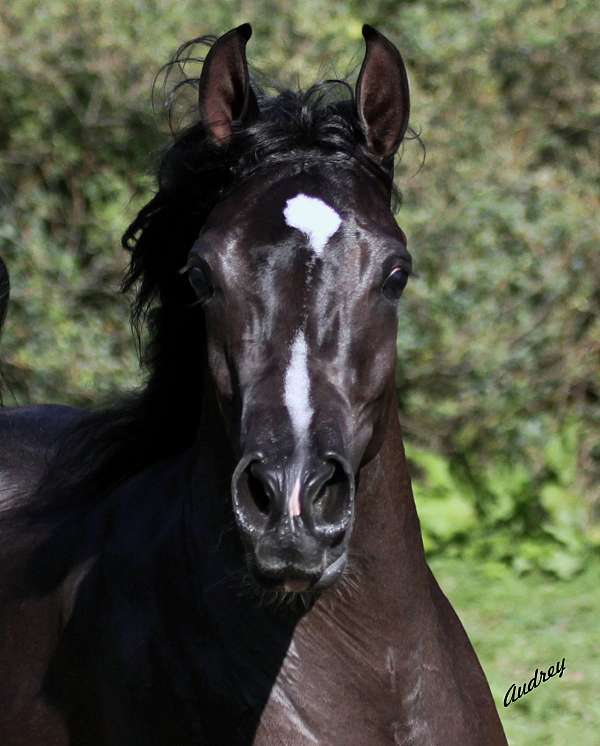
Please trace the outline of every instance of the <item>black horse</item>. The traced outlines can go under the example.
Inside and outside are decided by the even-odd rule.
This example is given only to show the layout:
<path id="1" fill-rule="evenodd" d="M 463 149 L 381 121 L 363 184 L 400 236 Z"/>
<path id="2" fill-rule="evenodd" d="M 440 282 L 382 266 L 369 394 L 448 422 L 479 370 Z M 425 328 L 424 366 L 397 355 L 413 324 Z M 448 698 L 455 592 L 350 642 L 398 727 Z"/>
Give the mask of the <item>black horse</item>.
<path id="1" fill-rule="evenodd" d="M 408 128 L 409 94 L 405 68 L 396 47 L 374 29 L 365 25 L 366 53 L 354 92 L 342 81 L 325 81 L 305 91 L 268 96 L 250 79 L 244 51 L 252 28 L 244 23 L 213 42 L 198 80 L 185 81 L 198 89 L 199 121 L 178 136 L 161 160 L 157 192 L 123 237 L 133 256 L 124 287 L 137 286 L 134 320 L 149 323 L 148 382 L 142 392 L 95 413 L 54 406 L 2 410 L 0 417 L 0 743 L 4 746 L 161 746 L 266 744 L 493 746 L 507 743 L 486 679 L 459 620 L 427 567 L 402 446 L 394 382 L 397 306 L 412 267 L 405 237 L 392 216 L 393 158 Z"/>

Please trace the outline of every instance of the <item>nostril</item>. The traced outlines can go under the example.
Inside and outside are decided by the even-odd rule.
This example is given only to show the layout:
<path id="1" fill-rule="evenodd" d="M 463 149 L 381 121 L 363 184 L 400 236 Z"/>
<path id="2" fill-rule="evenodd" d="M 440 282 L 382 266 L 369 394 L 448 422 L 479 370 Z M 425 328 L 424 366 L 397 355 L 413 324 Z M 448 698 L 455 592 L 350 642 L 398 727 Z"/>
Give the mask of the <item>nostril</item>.
<path id="1" fill-rule="evenodd" d="M 313 488 L 311 502 L 311 515 L 314 528 L 318 532 L 333 536 L 344 532 L 352 519 L 354 496 L 354 478 L 349 463 L 345 459 L 330 451 L 326 456 L 319 479 L 314 479 L 312 484 Z"/>
<path id="2" fill-rule="evenodd" d="M 322 483 L 315 493 L 312 501 L 313 515 L 317 522 L 329 524 L 338 522 L 346 509 L 348 502 L 348 477 L 343 467 L 339 461 L 330 458 L 328 462 L 329 470 L 329 475 Z"/>
<path id="3" fill-rule="evenodd" d="M 232 479 L 232 496 L 234 512 L 241 528 L 248 533 L 253 533 L 258 530 L 264 529 L 271 508 L 272 500 L 268 483 L 258 476 L 257 469 L 263 460 L 261 453 L 247 454 L 239 463 L 234 472 Z"/>
<path id="4" fill-rule="evenodd" d="M 312 478 L 307 485 L 309 493 L 312 495 L 311 502 L 313 506 L 317 505 L 323 499 L 327 492 L 328 486 L 335 473 L 335 465 L 330 461 L 328 461 L 323 463 L 321 471 Z"/>
<path id="5" fill-rule="evenodd" d="M 272 488 L 267 482 L 260 479 L 255 472 L 254 463 L 247 472 L 247 484 L 250 495 L 260 513 L 265 516 L 269 515 L 273 498 L 273 492 Z"/>

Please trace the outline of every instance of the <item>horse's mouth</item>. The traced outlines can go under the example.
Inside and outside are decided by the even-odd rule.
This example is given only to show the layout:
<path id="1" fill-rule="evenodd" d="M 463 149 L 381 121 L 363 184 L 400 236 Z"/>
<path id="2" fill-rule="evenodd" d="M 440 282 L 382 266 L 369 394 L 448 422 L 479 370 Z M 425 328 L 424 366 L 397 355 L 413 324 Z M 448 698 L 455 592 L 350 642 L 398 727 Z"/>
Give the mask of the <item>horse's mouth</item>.
<path id="1" fill-rule="evenodd" d="M 264 589 L 289 593 L 304 593 L 322 590 L 334 584 L 342 574 L 347 562 L 347 552 L 343 551 L 338 557 L 329 563 L 317 578 L 296 572 L 287 572 L 277 576 L 266 577 L 259 573 L 254 572 L 260 585 Z"/>

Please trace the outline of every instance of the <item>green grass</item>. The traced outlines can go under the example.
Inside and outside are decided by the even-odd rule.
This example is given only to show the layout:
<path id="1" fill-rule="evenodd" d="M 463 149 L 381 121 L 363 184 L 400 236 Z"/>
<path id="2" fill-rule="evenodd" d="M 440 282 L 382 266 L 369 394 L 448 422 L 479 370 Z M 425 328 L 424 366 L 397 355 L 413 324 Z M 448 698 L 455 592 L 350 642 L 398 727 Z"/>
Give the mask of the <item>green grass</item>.
<path id="1" fill-rule="evenodd" d="M 463 560 L 435 558 L 430 561 L 433 572 L 458 613 L 476 650 L 485 671 L 509 741 L 512 746 L 598 746 L 600 739 L 600 595 L 600 559 L 591 560 L 584 572 L 567 582 L 550 580 L 540 575 L 518 576 L 479 569 Z M 506 708 L 503 704 L 504 695 L 512 683 L 521 684 L 530 680 L 536 668 L 545 669 L 565 657 L 566 669 L 562 678 L 554 677 Z"/>

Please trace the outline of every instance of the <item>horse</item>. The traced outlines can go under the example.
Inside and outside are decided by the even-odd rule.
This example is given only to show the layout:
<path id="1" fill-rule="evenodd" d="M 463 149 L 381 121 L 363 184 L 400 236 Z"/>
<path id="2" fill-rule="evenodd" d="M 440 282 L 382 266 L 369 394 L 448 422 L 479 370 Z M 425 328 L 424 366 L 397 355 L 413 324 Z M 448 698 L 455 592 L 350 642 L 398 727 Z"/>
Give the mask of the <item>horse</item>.
<path id="1" fill-rule="evenodd" d="M 427 565 L 402 442 L 394 375 L 399 301 L 412 269 L 406 237 L 394 218 L 394 158 L 409 129 L 409 88 L 405 65 L 395 45 L 374 27 L 364 25 L 365 52 L 355 88 L 341 80 L 321 81 L 307 89 L 267 95 L 250 74 L 245 51 L 252 27 L 245 23 L 218 37 L 198 37 L 208 48 L 200 76 L 179 82 L 197 95 L 197 119 L 174 137 L 159 162 L 157 191 L 124 234 L 123 245 L 132 253 L 123 288 L 136 290 L 132 311 L 137 330 L 148 327 L 143 362 L 148 372 L 144 387 L 105 407 L 89 411 L 56 405 L 4 408 L 0 415 L 0 742 L 5 746 L 164 746 L 269 744 L 498 746 L 507 743 L 486 678 L 459 619 Z M 181 63 L 191 48 L 184 44 L 172 64 Z"/>

